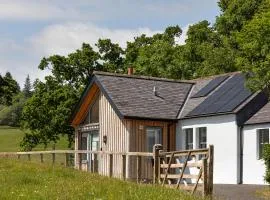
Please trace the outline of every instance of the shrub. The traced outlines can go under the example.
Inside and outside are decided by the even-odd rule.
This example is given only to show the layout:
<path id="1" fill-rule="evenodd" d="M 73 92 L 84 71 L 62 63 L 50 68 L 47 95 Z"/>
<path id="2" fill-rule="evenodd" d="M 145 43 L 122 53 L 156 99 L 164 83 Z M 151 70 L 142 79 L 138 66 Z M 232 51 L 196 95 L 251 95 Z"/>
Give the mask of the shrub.
<path id="1" fill-rule="evenodd" d="M 262 160 L 263 158 L 266 168 L 265 176 L 264 178 L 267 183 L 270 184 L 270 144 L 265 144 L 263 150 L 263 155 Z"/>

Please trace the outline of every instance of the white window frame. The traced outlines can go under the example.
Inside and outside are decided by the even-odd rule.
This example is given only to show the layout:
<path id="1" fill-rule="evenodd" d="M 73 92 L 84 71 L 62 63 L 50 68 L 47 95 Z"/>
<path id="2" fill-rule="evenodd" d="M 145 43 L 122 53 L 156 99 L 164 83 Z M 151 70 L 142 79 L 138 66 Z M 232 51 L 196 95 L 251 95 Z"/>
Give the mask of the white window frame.
<path id="1" fill-rule="evenodd" d="M 270 135 L 269 128 L 261 128 L 256 130 L 256 134 L 257 140 L 256 139 L 257 150 L 256 155 L 257 153 L 257 158 L 258 160 L 262 159 L 262 154 L 260 155 L 261 154 L 259 153 L 263 151 L 259 148 L 261 148 L 261 144 L 269 144 L 270 142 Z M 261 143 L 260 140 L 260 134 L 261 134 L 263 133 L 259 131 L 263 131 L 261 130 L 267 130 L 268 132 L 268 143 Z"/>
<path id="2" fill-rule="evenodd" d="M 197 127 L 196 130 L 196 148 L 201 149 L 201 147 L 200 147 L 202 143 L 205 143 L 205 147 L 203 148 L 207 148 L 207 127 Z M 201 142 L 200 139 L 201 137 L 200 136 L 201 132 L 200 131 L 201 129 L 205 129 L 206 139 L 206 141 L 205 142 Z"/>
<path id="3" fill-rule="evenodd" d="M 184 137 L 184 149 L 186 150 L 190 150 L 194 149 L 194 132 L 193 128 L 185 128 L 183 129 Z M 188 142 L 187 134 L 188 136 L 188 134 L 192 136 L 192 142 Z M 192 148 L 188 148 L 189 145 L 192 145 Z M 191 132 L 187 132 L 187 130 L 191 130 Z"/>

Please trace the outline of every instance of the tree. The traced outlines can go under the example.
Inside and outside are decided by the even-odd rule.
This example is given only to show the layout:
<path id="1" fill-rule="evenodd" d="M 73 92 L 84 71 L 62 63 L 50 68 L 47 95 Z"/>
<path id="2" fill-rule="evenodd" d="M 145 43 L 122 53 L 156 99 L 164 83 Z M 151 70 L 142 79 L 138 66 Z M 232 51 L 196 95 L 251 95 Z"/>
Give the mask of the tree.
<path id="1" fill-rule="evenodd" d="M 16 81 L 12 76 L 10 72 L 7 72 L 3 78 L 0 79 L 2 79 L 1 82 L 2 82 L 1 91 L 3 94 L 4 95 L 0 96 L 0 103 L 8 106 L 11 105 L 12 105 L 12 100 L 14 95 L 18 94 L 20 90 L 19 84 Z"/>
<path id="2" fill-rule="evenodd" d="M 31 90 L 32 88 L 30 79 L 29 74 L 28 74 L 25 80 L 23 91 L 24 94 L 26 98 L 29 98 L 31 95 Z"/>
<path id="3" fill-rule="evenodd" d="M 218 32 L 221 34 L 229 36 L 231 33 L 235 32 L 240 31 L 245 23 L 252 19 L 255 14 L 256 14 L 258 10 L 260 5 L 262 4 L 263 0 L 220 0 L 218 3 L 222 13 L 221 14 L 216 20 L 215 26 Z"/>
<path id="4" fill-rule="evenodd" d="M 267 90 L 268 94 L 270 94 L 270 32 L 270 1 L 266 0 L 260 8 L 259 12 L 254 16 L 252 20 L 245 24 L 242 30 L 236 35 L 238 44 L 241 51 L 241 55 L 237 58 L 237 63 L 247 74 L 248 80 L 247 84 L 251 89 L 255 91 L 263 89 Z"/>
<path id="5" fill-rule="evenodd" d="M 44 144 L 45 146 L 51 141 L 56 142 L 61 135 L 67 135 L 71 146 L 73 139 L 74 130 L 70 125 L 68 120 L 74 106 L 79 99 L 82 90 L 88 82 L 91 75 L 94 70 L 101 70 L 105 68 L 98 62 L 100 58 L 99 53 L 95 52 L 89 44 L 83 44 L 81 49 L 79 49 L 67 56 L 54 55 L 47 58 L 43 58 L 39 66 L 40 69 L 50 68 L 53 75 L 45 77 L 45 82 L 38 81 L 36 80 L 34 84 L 34 91 L 32 95 L 26 103 L 23 109 L 21 127 L 27 132 L 21 144 L 24 149 L 30 150 L 38 144 Z"/>
<path id="6" fill-rule="evenodd" d="M 23 109 L 22 116 L 22 121 L 21 125 L 24 130 L 30 130 L 30 134 L 28 131 L 20 144 L 24 150 L 30 150 L 38 144 L 44 144 L 45 146 L 52 141 L 56 143 L 61 135 L 67 135 L 71 146 L 73 139 L 73 128 L 69 125 L 68 120 L 74 106 L 78 99 L 77 93 L 72 85 L 68 84 L 64 85 L 58 82 L 55 78 L 51 76 L 47 76 L 45 83 L 40 82 L 36 84 L 35 91 L 30 99 L 26 103 Z"/>
<path id="7" fill-rule="evenodd" d="M 102 67 L 104 71 L 119 72 L 123 72 L 124 70 L 124 59 L 123 54 L 124 56 L 124 50 L 117 44 L 112 43 L 110 39 L 99 39 L 97 44 L 95 45 L 98 47 L 101 60 L 105 61 L 102 63 L 103 67 Z"/>

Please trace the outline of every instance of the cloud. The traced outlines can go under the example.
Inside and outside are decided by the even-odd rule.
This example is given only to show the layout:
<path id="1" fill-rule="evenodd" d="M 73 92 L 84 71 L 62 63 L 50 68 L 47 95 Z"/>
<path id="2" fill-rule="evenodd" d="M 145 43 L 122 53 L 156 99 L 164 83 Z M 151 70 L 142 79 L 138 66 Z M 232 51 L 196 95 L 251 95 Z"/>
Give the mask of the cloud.
<path id="1" fill-rule="evenodd" d="M 150 36 L 161 31 L 154 31 L 148 28 L 128 29 L 111 29 L 107 28 L 99 27 L 93 24 L 81 23 L 68 23 L 64 24 L 60 24 L 52 25 L 48 26 L 42 30 L 36 35 L 30 39 L 31 46 L 36 50 L 34 51 L 45 56 L 53 54 L 57 54 L 66 55 L 76 49 L 80 48 L 83 42 L 90 43 L 93 47 L 97 42 L 99 38 L 110 38 L 113 42 L 118 43 L 121 47 L 125 47 L 127 41 L 132 41 L 135 37 L 143 34 Z"/>
<path id="2" fill-rule="evenodd" d="M 187 42 L 184 41 L 187 39 L 187 34 L 189 27 L 190 26 L 193 24 L 189 24 L 185 26 L 182 28 L 182 33 L 180 37 L 181 38 L 176 39 L 176 44 L 183 45 Z"/>
<path id="3" fill-rule="evenodd" d="M 0 3 L 0 19 L 5 20 L 32 20 L 36 21 L 43 20 L 53 20 L 74 19 L 72 20 L 86 19 L 90 17 L 94 19 L 98 17 L 97 13 L 93 12 L 84 12 L 80 11 L 80 9 L 76 7 L 76 4 L 72 5 L 68 3 L 61 1 L 50 1 L 18 0 L 12 0 L 14 1 L 6 0 L 2 0 Z"/>

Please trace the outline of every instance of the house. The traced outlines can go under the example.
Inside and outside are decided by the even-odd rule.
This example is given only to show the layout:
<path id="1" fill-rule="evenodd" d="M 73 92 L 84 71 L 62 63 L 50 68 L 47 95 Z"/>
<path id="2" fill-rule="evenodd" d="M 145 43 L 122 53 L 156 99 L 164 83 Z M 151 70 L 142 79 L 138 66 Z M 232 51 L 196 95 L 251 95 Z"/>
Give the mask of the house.
<path id="1" fill-rule="evenodd" d="M 181 81 L 159 78 L 98 72 L 94 72 L 91 79 L 74 111 L 71 122 L 75 130 L 75 149 L 123 152 L 152 152 L 153 144 L 162 144 L 165 151 L 169 151 L 200 148 L 204 148 L 211 144 L 215 145 L 214 164 L 214 183 L 228 183 L 232 184 L 243 183 L 249 183 L 264 184 L 263 177 L 264 167 L 260 159 L 261 143 L 267 143 L 267 133 L 269 136 L 269 121 L 263 121 L 261 116 L 267 111 L 267 96 L 262 92 L 253 93 L 246 88 L 244 75 L 238 72 L 189 81 Z M 98 172 L 105 175 L 109 173 L 107 156 L 100 156 L 98 160 Z M 121 157 L 114 156 L 112 163 L 116 163 L 113 172 L 113 177 L 121 177 Z M 146 170 L 143 175 L 144 179 L 151 178 L 151 159 L 143 159 L 142 164 Z M 134 179 L 135 162 L 130 158 L 127 164 L 127 178 Z M 84 169 L 90 169 L 93 158 L 88 155 L 84 155 L 82 164 Z M 261 172 L 252 173 L 257 170 Z"/>

